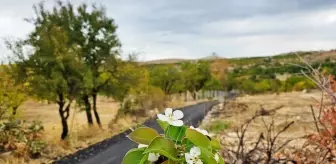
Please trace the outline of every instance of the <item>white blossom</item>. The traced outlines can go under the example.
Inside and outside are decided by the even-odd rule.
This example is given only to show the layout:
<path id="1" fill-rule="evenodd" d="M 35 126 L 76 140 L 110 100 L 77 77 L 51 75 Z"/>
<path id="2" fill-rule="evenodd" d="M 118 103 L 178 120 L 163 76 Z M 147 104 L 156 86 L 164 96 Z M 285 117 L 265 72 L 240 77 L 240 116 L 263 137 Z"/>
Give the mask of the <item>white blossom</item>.
<path id="1" fill-rule="evenodd" d="M 159 159 L 160 155 L 159 153 L 149 153 L 148 157 L 148 161 L 153 162 L 155 162 Z"/>
<path id="2" fill-rule="evenodd" d="M 219 162 L 219 155 L 216 153 L 214 157 L 214 158 L 218 164 Z"/>
<path id="3" fill-rule="evenodd" d="M 144 144 L 140 144 L 139 143 L 138 148 L 143 148 L 149 146 Z"/>
<path id="4" fill-rule="evenodd" d="M 201 153 L 200 148 L 196 147 L 192 147 L 194 148 L 191 148 L 189 153 L 185 153 L 185 159 L 188 164 L 203 164 L 203 163 L 200 158 Z"/>
<path id="5" fill-rule="evenodd" d="M 199 128 L 195 128 L 192 126 L 190 126 L 190 128 L 195 130 L 203 134 L 204 135 L 208 136 L 209 134 L 207 131 Z"/>
<path id="6" fill-rule="evenodd" d="M 148 161 L 153 162 L 157 161 L 159 159 L 160 155 L 159 153 L 149 153 L 148 156 Z M 140 144 L 139 143 L 138 148 L 142 148 L 147 147 L 149 146 L 144 144 Z"/>
<path id="7" fill-rule="evenodd" d="M 165 111 L 165 115 L 161 114 L 159 114 L 157 115 L 159 119 L 159 120 L 167 122 L 171 125 L 174 126 L 181 126 L 183 125 L 183 121 L 179 119 L 182 119 L 183 117 L 184 116 L 182 111 L 178 110 L 176 110 L 173 112 L 172 108 L 167 108 Z"/>

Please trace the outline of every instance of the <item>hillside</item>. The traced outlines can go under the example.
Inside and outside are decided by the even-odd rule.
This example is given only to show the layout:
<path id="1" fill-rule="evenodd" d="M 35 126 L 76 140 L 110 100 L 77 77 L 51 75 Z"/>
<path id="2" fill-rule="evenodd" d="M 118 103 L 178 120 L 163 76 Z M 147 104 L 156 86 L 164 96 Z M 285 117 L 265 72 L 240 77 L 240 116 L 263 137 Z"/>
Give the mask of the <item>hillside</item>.
<path id="1" fill-rule="evenodd" d="M 162 64 L 175 64 L 190 61 L 188 62 L 193 61 L 206 61 L 219 60 L 226 59 L 217 55 L 211 55 L 206 57 L 195 59 L 185 59 L 177 58 L 165 59 L 153 60 L 149 61 L 141 62 L 139 63 L 143 65 Z"/>
<path id="2" fill-rule="evenodd" d="M 278 62 L 279 63 L 284 63 L 291 62 L 295 63 L 299 61 L 300 60 L 297 55 L 301 56 L 303 58 L 307 61 L 312 62 L 319 62 L 324 61 L 328 59 L 332 60 L 336 60 L 336 50 L 330 50 L 328 51 L 303 51 L 291 52 L 283 54 L 274 55 L 274 56 L 253 57 L 231 58 L 227 58 L 221 57 L 217 55 L 213 55 L 201 58 L 195 59 L 184 59 L 180 58 L 164 59 L 141 62 L 141 64 L 174 64 L 189 61 L 195 61 L 204 60 L 209 61 L 222 59 L 227 59 L 231 66 L 238 66 L 254 64 L 261 64 L 267 61 L 274 63 Z"/>
<path id="3" fill-rule="evenodd" d="M 329 51 L 309 51 L 305 52 L 301 51 L 293 52 L 272 56 L 241 58 L 225 58 L 215 55 L 192 60 L 182 59 L 171 59 L 151 61 L 144 63 L 148 65 L 172 64 L 176 64 L 187 61 L 211 61 L 211 66 L 210 64 L 212 74 L 218 81 L 213 83 L 220 84 L 218 89 L 230 90 L 237 89 L 245 93 L 252 94 L 271 92 L 280 92 L 297 91 L 308 90 L 316 88 L 315 84 L 302 75 L 302 71 L 308 71 L 298 65 L 304 66 L 303 65 L 301 58 L 310 63 L 315 68 L 319 67 L 324 71 L 336 75 L 336 50 L 331 50 Z"/>

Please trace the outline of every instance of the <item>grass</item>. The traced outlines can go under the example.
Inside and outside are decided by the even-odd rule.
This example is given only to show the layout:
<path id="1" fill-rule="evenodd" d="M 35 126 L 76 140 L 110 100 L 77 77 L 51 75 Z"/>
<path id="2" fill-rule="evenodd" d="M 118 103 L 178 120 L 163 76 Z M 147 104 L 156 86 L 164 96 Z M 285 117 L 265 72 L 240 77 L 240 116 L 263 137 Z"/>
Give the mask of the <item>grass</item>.
<path id="1" fill-rule="evenodd" d="M 47 143 L 47 147 L 43 152 L 42 157 L 35 159 L 27 159 L 20 157 L 16 157 L 11 154 L 4 155 L 0 153 L 0 163 L 50 163 L 55 159 L 72 153 L 108 138 L 109 138 L 127 129 L 131 126 L 134 126 L 142 123 L 152 116 L 155 116 L 158 111 L 154 111 L 146 116 L 122 115 L 118 115 L 119 103 L 111 99 L 103 97 L 99 97 L 97 102 L 99 112 L 103 127 L 103 130 L 95 126 L 89 127 L 88 126 L 85 112 L 73 105 L 73 107 L 68 120 L 69 130 L 69 137 L 64 141 L 60 139 L 61 129 L 61 121 L 58 112 L 57 105 L 44 102 L 28 101 L 21 106 L 17 118 L 29 121 L 37 120 L 42 121 L 45 128 L 44 134 L 44 139 Z M 180 99 L 175 99 L 167 102 L 165 106 L 175 108 L 181 107 L 194 104 L 201 101 L 193 101 L 185 102 Z M 159 109 L 160 112 L 165 109 Z"/>
<path id="2" fill-rule="evenodd" d="M 206 129 L 211 132 L 214 133 L 219 133 L 229 128 L 230 127 L 230 123 L 226 121 L 221 120 L 217 120 L 213 122 L 208 125 L 207 125 Z"/>

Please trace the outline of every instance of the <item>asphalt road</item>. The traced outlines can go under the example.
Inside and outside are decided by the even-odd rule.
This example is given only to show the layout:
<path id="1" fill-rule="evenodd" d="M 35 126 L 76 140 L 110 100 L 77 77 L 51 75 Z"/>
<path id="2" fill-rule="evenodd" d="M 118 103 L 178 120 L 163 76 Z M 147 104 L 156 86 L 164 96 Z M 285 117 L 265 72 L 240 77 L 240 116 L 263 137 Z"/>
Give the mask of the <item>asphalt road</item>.
<path id="1" fill-rule="evenodd" d="M 86 164 L 121 164 L 123 158 L 127 151 L 132 148 L 137 147 L 137 144 L 131 141 L 126 137 L 126 136 L 132 131 L 128 130 L 118 135 L 86 148 L 64 158 L 54 162 L 56 164 L 73 164 L 77 163 Z M 202 103 L 180 108 L 183 111 L 184 115 L 183 121 L 185 122 L 185 125 L 190 125 L 197 126 L 214 104 L 215 105 L 219 102 L 214 101 L 212 102 L 208 102 Z M 145 126 L 151 127 L 155 129 L 160 133 L 163 133 L 156 121 L 156 117 L 144 123 Z"/>

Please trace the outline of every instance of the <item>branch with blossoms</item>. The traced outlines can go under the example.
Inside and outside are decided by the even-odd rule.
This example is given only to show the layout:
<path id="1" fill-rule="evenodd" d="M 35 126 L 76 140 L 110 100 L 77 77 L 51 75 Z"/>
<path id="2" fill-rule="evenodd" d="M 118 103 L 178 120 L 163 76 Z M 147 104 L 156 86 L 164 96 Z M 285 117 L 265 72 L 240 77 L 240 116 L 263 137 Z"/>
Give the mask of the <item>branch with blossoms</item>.
<path id="1" fill-rule="evenodd" d="M 184 115 L 182 111 L 178 110 L 173 111 L 171 108 L 167 108 L 164 114 L 158 114 L 157 122 L 164 131 L 164 134 L 160 134 L 154 129 L 147 127 L 140 127 L 131 132 L 128 136 L 129 139 L 139 144 L 137 148 L 132 149 L 128 151 L 123 159 L 122 164 L 224 164 L 224 159 L 220 156 L 218 152 L 221 148 L 220 143 L 214 138 L 209 136 L 208 131 L 197 128 L 184 126 L 182 119 Z"/>

